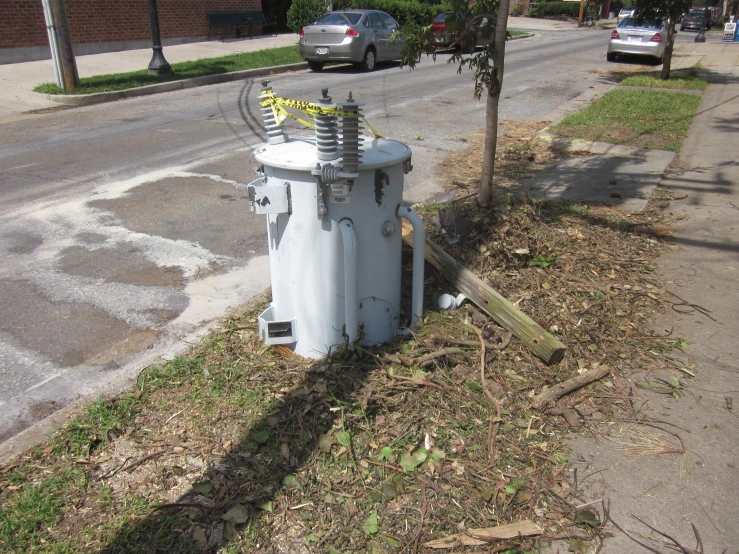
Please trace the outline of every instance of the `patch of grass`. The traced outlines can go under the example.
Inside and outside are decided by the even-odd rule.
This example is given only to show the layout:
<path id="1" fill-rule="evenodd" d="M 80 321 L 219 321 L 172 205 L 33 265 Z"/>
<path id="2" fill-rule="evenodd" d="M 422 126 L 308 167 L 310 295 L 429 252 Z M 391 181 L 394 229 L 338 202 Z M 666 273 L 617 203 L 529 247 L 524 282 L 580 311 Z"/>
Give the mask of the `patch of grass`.
<path id="1" fill-rule="evenodd" d="M 653 91 L 613 90 L 580 112 L 567 117 L 558 125 L 552 128 L 553 132 L 562 135 L 631 146 L 653 148 L 678 152 L 700 101 L 699 96 L 683 93 Z"/>
<path id="2" fill-rule="evenodd" d="M 160 76 L 149 75 L 147 69 L 132 72 L 113 74 L 99 75 L 80 79 L 80 87 L 71 94 L 85 94 L 114 91 L 208 75 L 219 74 L 243 70 L 284 65 L 303 61 L 300 55 L 298 46 L 289 46 L 284 47 L 230 55 L 214 58 L 209 58 L 172 64 L 172 75 Z M 44 83 L 32 89 L 36 92 L 48 94 L 66 94 L 63 90 L 53 83 Z"/>
<path id="3" fill-rule="evenodd" d="M 656 71 L 628 77 L 621 82 L 619 86 L 628 86 L 675 89 L 683 89 L 704 90 L 708 84 L 706 80 L 698 76 L 698 72 L 696 68 L 688 68 L 690 69 L 671 71 L 670 79 L 666 80 L 660 79 L 660 73 Z"/>
<path id="4" fill-rule="evenodd" d="M 57 438 L 55 448 L 56 452 L 63 452 L 72 454 L 76 456 L 87 456 L 99 446 L 107 443 L 115 436 L 119 434 L 132 422 L 138 400 L 134 395 L 115 399 L 101 399 L 88 408 L 85 414 L 74 419 Z"/>
<path id="5" fill-rule="evenodd" d="M 46 545 L 40 551 L 58 553 L 75 552 L 66 540 L 56 540 L 49 542 L 50 528 L 54 527 L 58 519 L 62 514 L 71 491 L 85 486 L 86 480 L 84 470 L 62 465 L 46 468 L 44 476 L 33 481 L 25 481 L 24 468 L 20 467 L 10 472 L 7 477 L 10 482 L 15 482 L 19 488 L 9 501 L 0 503 L 0 549 L 4 552 L 27 552 L 42 545 Z"/>
<path id="6" fill-rule="evenodd" d="M 525 31 L 515 30 L 508 29 L 507 32 L 508 30 L 509 35 L 513 37 L 529 35 L 530 33 L 529 31 Z"/>

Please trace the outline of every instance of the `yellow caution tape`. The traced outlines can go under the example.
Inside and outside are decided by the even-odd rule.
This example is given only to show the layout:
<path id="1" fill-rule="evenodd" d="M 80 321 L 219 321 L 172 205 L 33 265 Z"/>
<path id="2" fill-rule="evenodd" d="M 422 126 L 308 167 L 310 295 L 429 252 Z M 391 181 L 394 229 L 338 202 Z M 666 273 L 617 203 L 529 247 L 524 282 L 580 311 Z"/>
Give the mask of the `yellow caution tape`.
<path id="1" fill-rule="evenodd" d="M 315 129 L 314 119 L 316 115 L 354 116 L 358 115 L 358 110 L 345 110 L 338 107 L 328 107 L 309 102 L 288 99 L 279 97 L 275 97 L 271 91 L 263 90 L 261 95 L 265 97 L 259 104 L 263 107 L 270 107 L 279 126 L 289 117 L 308 128 Z M 366 118 L 360 116 L 365 125 L 373 134 L 375 138 L 382 138 L 377 130 L 369 124 Z M 286 106 L 307 114 L 308 120 L 298 117 L 286 109 Z"/>

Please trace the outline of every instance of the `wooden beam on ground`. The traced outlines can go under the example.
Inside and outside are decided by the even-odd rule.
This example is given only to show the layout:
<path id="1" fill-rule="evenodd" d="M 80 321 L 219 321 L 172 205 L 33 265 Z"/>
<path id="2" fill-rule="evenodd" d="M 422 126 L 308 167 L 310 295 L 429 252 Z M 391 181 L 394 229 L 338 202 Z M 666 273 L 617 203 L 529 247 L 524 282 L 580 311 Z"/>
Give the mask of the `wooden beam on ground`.
<path id="1" fill-rule="evenodd" d="M 547 364 L 555 363 L 561 361 L 566 351 L 565 345 L 522 312 L 506 299 L 463 266 L 432 241 L 426 240 L 425 259 L 431 264 L 464 295 L 503 327 L 514 335 Z M 402 237 L 405 243 L 413 247 L 413 232 L 409 222 L 403 221 Z"/>

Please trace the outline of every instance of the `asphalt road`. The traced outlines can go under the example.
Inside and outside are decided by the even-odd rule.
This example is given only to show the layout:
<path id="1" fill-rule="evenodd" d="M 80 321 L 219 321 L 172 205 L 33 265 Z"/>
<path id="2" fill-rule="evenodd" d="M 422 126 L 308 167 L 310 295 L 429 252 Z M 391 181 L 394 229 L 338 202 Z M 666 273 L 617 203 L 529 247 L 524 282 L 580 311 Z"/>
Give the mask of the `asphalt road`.
<path id="1" fill-rule="evenodd" d="M 128 383 L 147 364 L 173 355 L 206 333 L 208 325 L 269 284 L 264 221 L 249 211 L 245 185 L 255 177 L 250 167 L 250 150 L 265 139 L 257 103 L 259 81 L 242 81 L 87 107 L 31 115 L 0 125 L 0 328 L 0 442 L 7 439 L 77 399 Z M 368 75 L 346 66 L 274 76 L 272 82 L 276 95 L 313 101 L 326 86 L 337 100 L 352 91 L 371 123 L 386 137 L 411 144 L 415 170 L 407 178 L 405 199 L 414 202 L 444 193 L 434 169 L 447 154 L 465 146 L 461 139 L 482 131 L 485 104 L 474 99 L 471 74 L 445 62 L 450 56 L 440 53 L 435 62 L 427 58 L 413 71 L 390 64 Z M 552 110 L 605 80 L 607 31 L 569 30 L 540 32 L 533 38 L 508 43 L 501 120 L 545 120 Z"/>

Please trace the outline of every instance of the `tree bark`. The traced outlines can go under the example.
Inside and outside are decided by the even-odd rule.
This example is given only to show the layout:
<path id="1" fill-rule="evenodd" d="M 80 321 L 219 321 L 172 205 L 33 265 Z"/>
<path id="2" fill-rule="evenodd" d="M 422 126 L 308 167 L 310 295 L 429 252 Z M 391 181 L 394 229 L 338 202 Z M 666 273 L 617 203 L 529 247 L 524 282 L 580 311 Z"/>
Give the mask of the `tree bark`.
<path id="1" fill-rule="evenodd" d="M 663 63 L 660 76 L 661 80 L 669 80 L 670 76 L 672 54 L 676 33 L 675 31 L 676 19 L 675 15 L 671 13 L 668 20 L 668 33 L 666 47 L 663 56 Z"/>
<path id="2" fill-rule="evenodd" d="M 496 24 L 494 42 L 493 64 L 494 68 L 490 81 L 487 85 L 485 139 L 480 186 L 478 197 L 478 201 L 481 206 L 489 206 L 492 196 L 495 163 L 495 157 L 497 146 L 498 120 L 498 106 L 503 83 L 505 51 L 507 36 L 507 24 L 510 0 L 500 0 Z"/>

